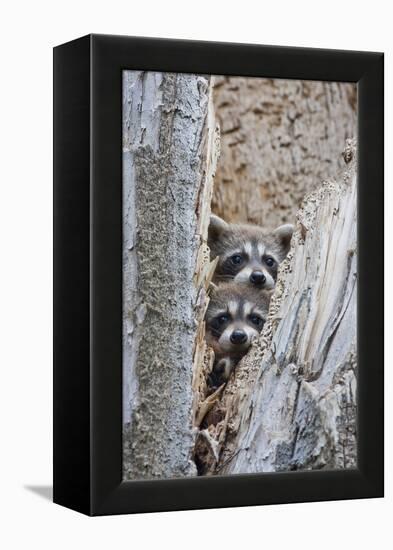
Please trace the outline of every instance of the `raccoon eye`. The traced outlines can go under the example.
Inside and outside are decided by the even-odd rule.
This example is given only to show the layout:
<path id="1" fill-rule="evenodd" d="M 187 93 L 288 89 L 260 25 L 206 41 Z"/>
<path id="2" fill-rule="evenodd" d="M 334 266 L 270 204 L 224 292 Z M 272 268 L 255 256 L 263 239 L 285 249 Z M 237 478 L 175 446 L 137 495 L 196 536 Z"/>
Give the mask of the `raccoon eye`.
<path id="1" fill-rule="evenodd" d="M 272 257 L 268 256 L 264 259 L 264 260 L 267 266 L 271 267 L 275 264 L 275 260 Z"/>
<path id="2" fill-rule="evenodd" d="M 249 318 L 252 323 L 253 324 L 258 327 L 260 327 L 262 326 L 264 321 L 263 320 L 259 315 L 253 314 L 252 313 Z"/>
<path id="3" fill-rule="evenodd" d="M 235 265 L 239 265 L 243 262 L 243 258 L 242 255 L 238 254 L 234 254 L 234 255 L 230 257 L 231 262 Z"/>
<path id="4" fill-rule="evenodd" d="M 222 325 L 223 324 L 229 321 L 229 316 L 226 314 L 221 314 L 217 319 L 218 324 Z"/>

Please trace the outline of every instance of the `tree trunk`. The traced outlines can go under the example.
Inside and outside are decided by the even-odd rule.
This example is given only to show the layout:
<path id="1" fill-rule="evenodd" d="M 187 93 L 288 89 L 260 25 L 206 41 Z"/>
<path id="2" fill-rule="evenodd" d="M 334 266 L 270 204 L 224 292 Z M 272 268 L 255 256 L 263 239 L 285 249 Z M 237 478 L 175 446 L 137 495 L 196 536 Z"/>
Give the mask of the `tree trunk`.
<path id="1" fill-rule="evenodd" d="M 221 130 L 221 155 L 215 181 L 212 211 L 230 222 L 251 222 L 271 229 L 283 223 L 292 223 L 305 195 L 314 190 L 323 180 L 335 177 L 344 166 L 341 153 L 346 139 L 356 136 L 357 129 L 356 112 L 356 85 L 341 83 L 257 78 L 219 77 L 215 79 L 214 104 Z"/>
<path id="2" fill-rule="evenodd" d="M 176 477 L 197 474 L 192 455 L 194 440 L 192 421 L 195 406 L 192 386 L 194 358 L 200 352 L 202 320 L 207 301 L 205 290 L 210 275 L 208 251 L 205 243 L 210 214 L 212 182 L 217 154 L 210 79 L 205 76 L 129 71 L 123 72 L 123 223 L 124 231 L 123 254 L 123 452 L 123 474 L 125 479 Z"/>
<path id="3" fill-rule="evenodd" d="M 356 466 L 356 171 L 353 163 L 342 177 L 315 190 L 321 181 L 334 175 L 343 164 L 341 153 L 345 138 L 356 133 L 356 87 L 344 84 L 219 77 L 215 92 L 210 76 L 128 71 L 123 72 L 123 474 L 125 479 L 169 478 L 202 474 L 224 474 L 315 468 L 339 468 Z M 205 343 L 203 318 L 208 304 L 208 289 L 215 265 L 210 259 L 206 241 L 211 207 L 228 221 L 248 221 L 272 227 L 294 219 L 301 200 L 311 191 L 300 212 L 290 254 L 282 266 L 266 325 L 260 339 L 237 367 L 226 387 L 209 396 L 206 380 L 212 367 L 213 355 Z M 219 149 L 214 102 L 221 122 L 223 151 L 212 191 Z M 349 145 L 347 159 L 355 154 Z"/>
<path id="4" fill-rule="evenodd" d="M 349 141 L 344 156 L 351 166 L 335 181 L 328 181 L 306 198 L 297 218 L 297 227 L 292 240 L 291 251 L 281 267 L 267 322 L 260 338 L 237 368 L 216 408 L 216 417 L 219 412 L 223 420 L 207 429 L 209 440 L 217 442 L 205 464 L 207 472 L 216 474 L 271 472 L 306 469 L 331 469 L 356 467 L 356 298 L 357 276 L 356 259 L 357 203 L 355 150 Z"/>

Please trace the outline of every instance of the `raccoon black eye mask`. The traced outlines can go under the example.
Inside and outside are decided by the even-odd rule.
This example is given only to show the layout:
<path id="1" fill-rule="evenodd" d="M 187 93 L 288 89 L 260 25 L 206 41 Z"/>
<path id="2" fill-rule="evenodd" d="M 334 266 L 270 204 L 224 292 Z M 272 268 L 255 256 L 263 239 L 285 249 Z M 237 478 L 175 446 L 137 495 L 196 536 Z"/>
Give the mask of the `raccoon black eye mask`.
<path id="1" fill-rule="evenodd" d="M 282 225 L 273 231 L 268 232 L 258 226 L 245 224 L 229 224 L 217 216 L 211 215 L 208 236 L 208 243 L 211 253 L 211 260 L 219 256 L 219 260 L 213 280 L 217 283 L 233 280 L 237 283 L 249 283 L 261 289 L 272 290 L 275 285 L 279 265 L 285 258 L 289 250 L 294 225 L 288 224 Z"/>
<path id="2" fill-rule="evenodd" d="M 247 352 L 253 340 L 261 331 L 267 316 L 271 293 L 266 291 L 262 291 L 250 285 L 240 285 L 232 283 L 223 283 L 216 287 L 212 294 L 205 317 L 206 325 L 206 338 L 208 343 L 213 349 L 215 353 L 215 361 L 211 378 L 211 385 L 219 385 L 228 379 L 233 368 Z"/>

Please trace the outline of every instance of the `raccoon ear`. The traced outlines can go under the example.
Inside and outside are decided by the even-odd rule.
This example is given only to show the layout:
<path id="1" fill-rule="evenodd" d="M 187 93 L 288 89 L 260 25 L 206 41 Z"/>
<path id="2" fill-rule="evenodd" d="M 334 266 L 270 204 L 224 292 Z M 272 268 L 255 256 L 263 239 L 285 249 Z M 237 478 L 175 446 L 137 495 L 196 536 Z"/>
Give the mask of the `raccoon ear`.
<path id="1" fill-rule="evenodd" d="M 285 255 L 288 253 L 290 246 L 291 239 L 293 234 L 294 228 L 293 224 L 284 224 L 275 229 L 273 233 L 280 245 Z"/>
<path id="2" fill-rule="evenodd" d="M 228 225 L 223 219 L 213 214 L 210 217 L 210 222 L 208 230 L 208 239 L 209 241 L 213 241 L 217 240 L 224 231 L 228 228 Z"/>

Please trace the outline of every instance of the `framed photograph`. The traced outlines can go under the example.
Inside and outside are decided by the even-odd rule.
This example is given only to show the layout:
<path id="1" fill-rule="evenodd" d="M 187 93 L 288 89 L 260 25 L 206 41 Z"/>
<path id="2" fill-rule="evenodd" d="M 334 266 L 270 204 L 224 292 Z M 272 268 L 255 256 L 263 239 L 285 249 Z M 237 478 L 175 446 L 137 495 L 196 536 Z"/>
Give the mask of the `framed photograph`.
<path id="1" fill-rule="evenodd" d="M 378 497 L 383 494 L 383 54 L 377 53 L 90 35 L 54 48 L 54 502 L 90 515 L 96 515 Z"/>

